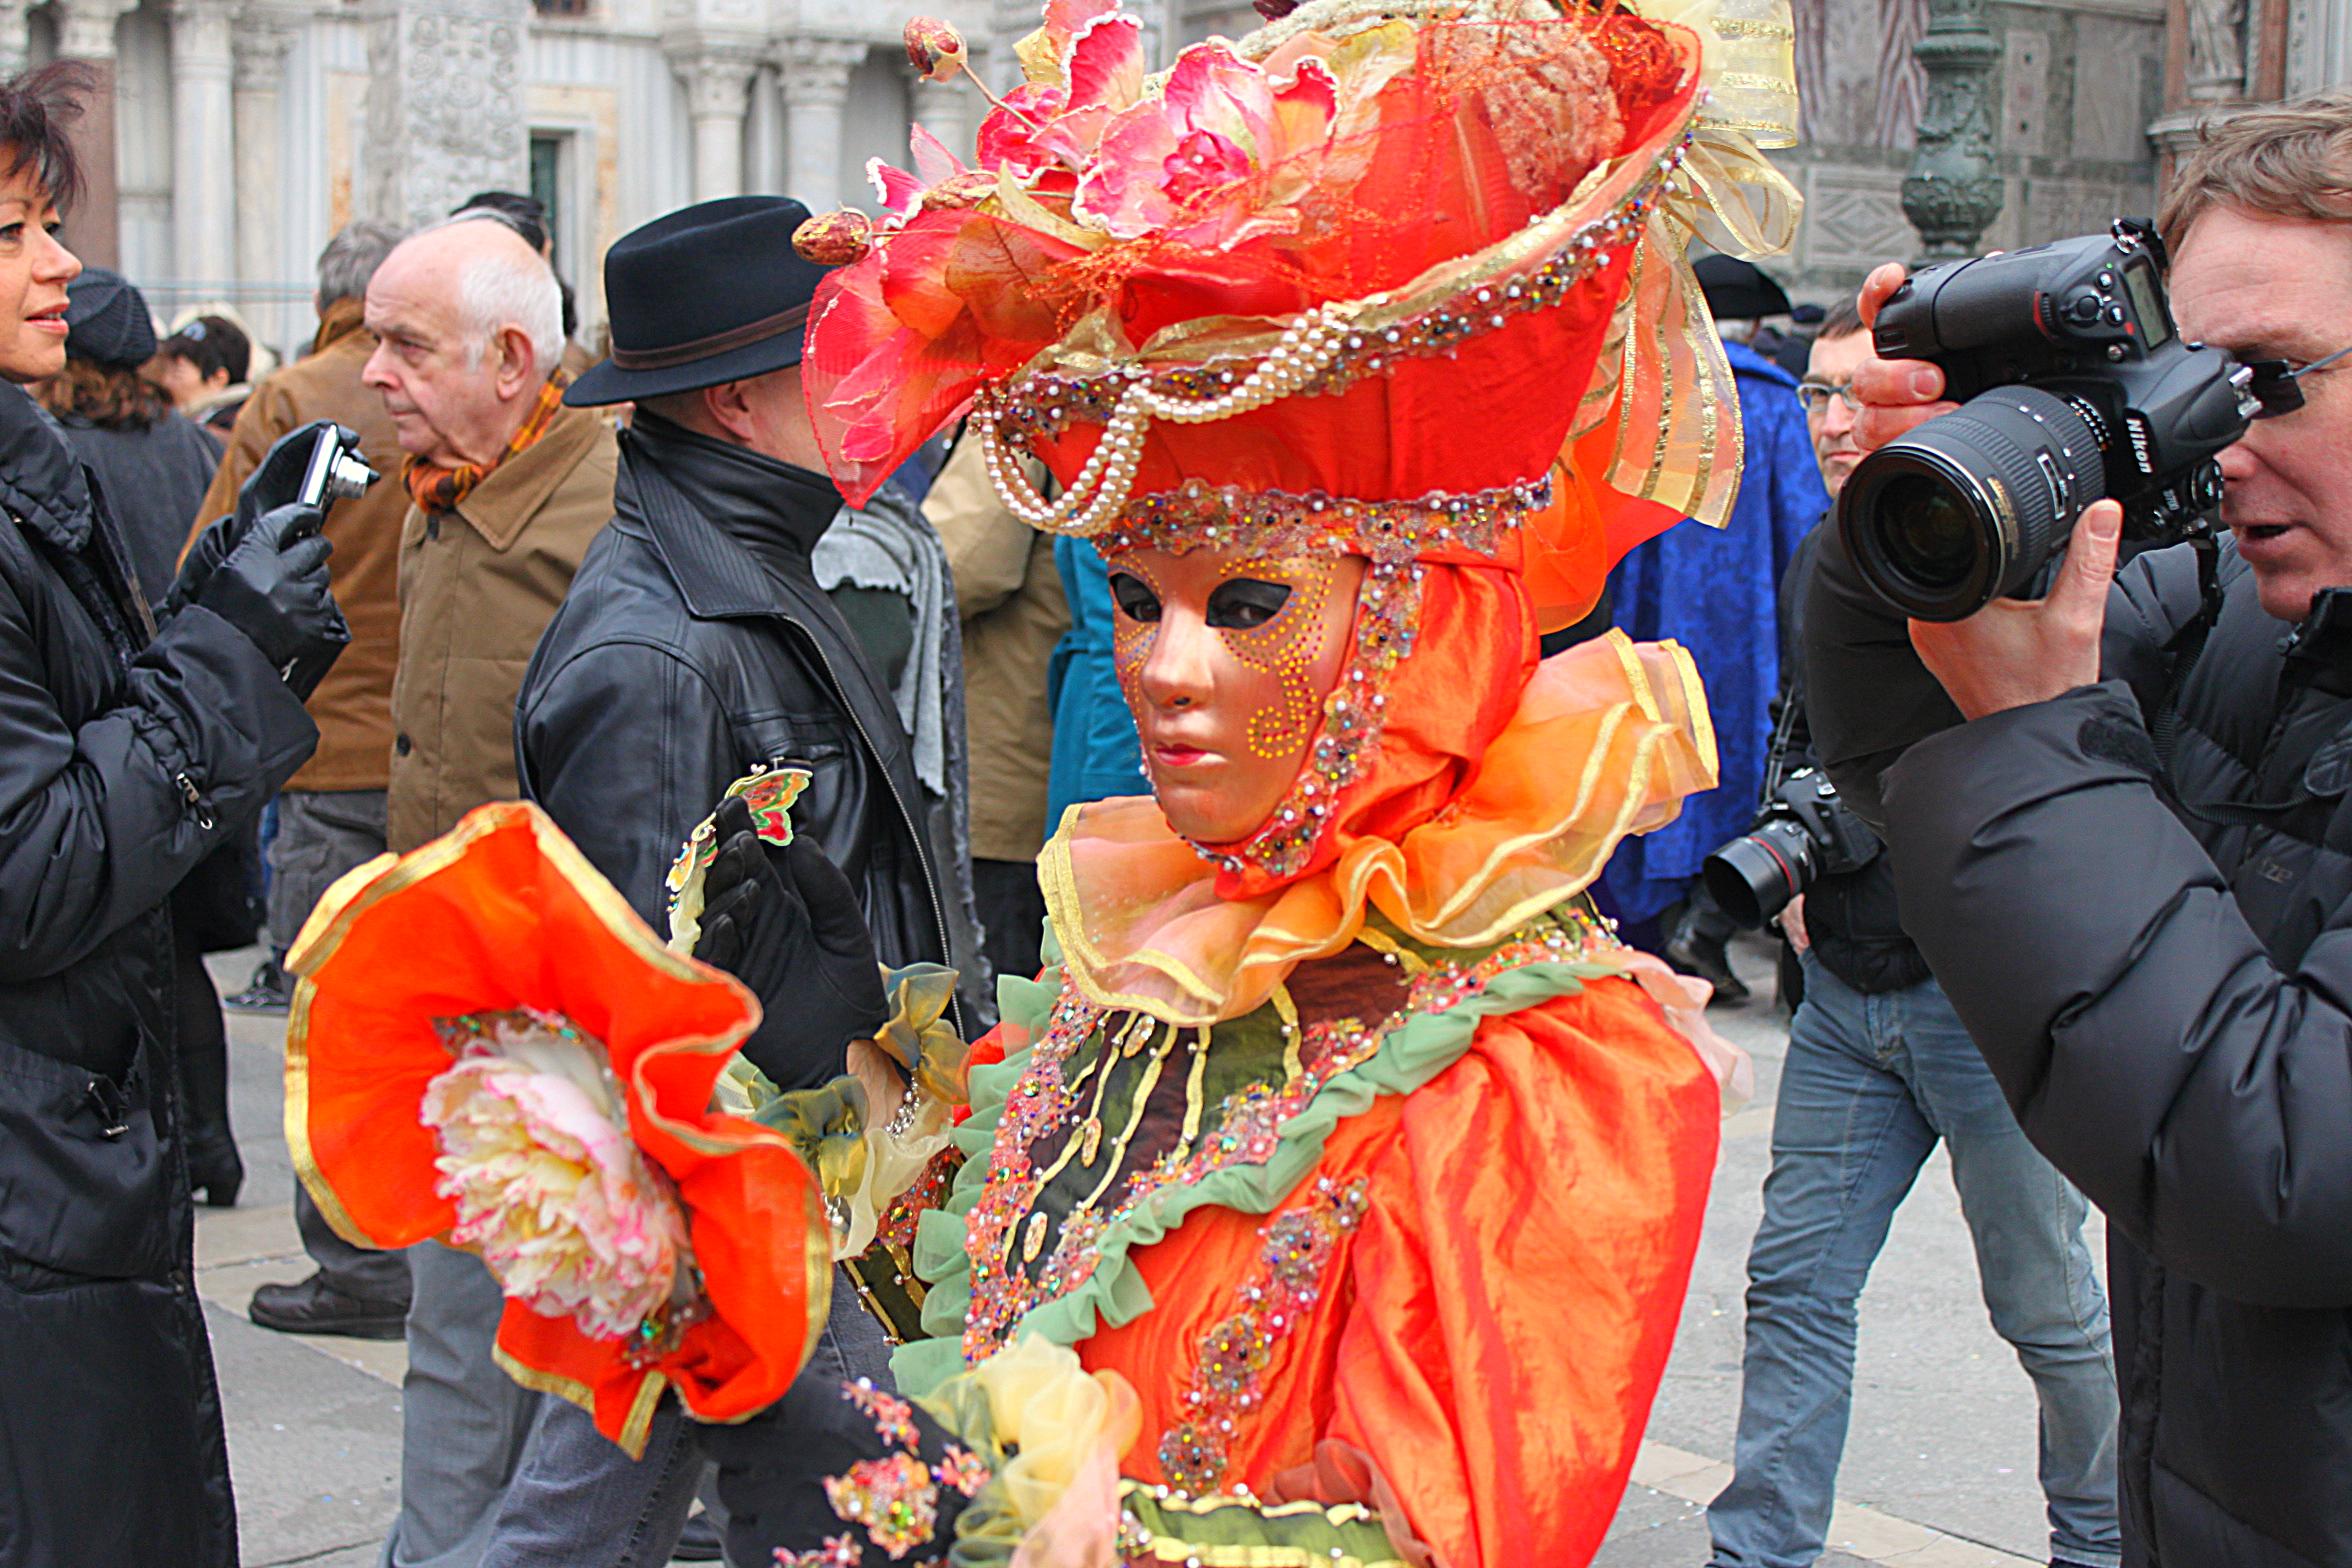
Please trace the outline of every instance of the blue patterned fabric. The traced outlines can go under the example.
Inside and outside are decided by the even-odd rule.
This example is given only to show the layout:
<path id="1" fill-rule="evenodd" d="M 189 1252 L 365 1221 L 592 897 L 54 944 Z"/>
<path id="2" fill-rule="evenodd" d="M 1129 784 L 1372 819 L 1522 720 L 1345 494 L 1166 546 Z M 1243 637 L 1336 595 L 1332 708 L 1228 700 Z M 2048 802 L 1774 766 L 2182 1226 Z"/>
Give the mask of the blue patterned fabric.
<path id="1" fill-rule="evenodd" d="M 1744 424 L 1745 454 L 1741 486 L 1728 528 L 1716 531 L 1687 521 L 1630 553 L 1614 573 L 1616 624 L 1637 640 L 1676 639 L 1690 651 L 1703 680 L 1721 754 L 1720 786 L 1686 800 L 1681 816 L 1655 833 L 1625 841 L 1604 872 L 1600 892 L 1613 913 L 1627 922 L 1648 920 L 1685 895 L 1707 855 L 1749 826 L 1757 804 L 1770 730 L 1769 704 L 1779 685 L 1776 588 L 1786 562 L 1829 504 L 1791 375 L 1741 343 L 1726 343 Z"/>

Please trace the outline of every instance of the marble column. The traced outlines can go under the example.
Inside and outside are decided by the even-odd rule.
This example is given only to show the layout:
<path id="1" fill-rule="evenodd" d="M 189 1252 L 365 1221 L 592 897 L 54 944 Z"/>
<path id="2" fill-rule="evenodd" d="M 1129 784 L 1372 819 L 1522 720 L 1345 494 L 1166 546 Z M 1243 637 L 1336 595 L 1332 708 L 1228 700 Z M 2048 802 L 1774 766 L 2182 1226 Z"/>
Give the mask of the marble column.
<path id="1" fill-rule="evenodd" d="M 173 276 L 184 286 L 208 298 L 224 292 L 232 279 L 238 218 L 234 182 L 231 76 L 231 18 L 225 0 L 175 0 L 170 9 L 173 143 L 174 147 L 172 196 Z"/>
<path id="2" fill-rule="evenodd" d="M 0 4 L 0 76 L 12 76 L 26 69 L 29 61 L 29 6 L 21 3 Z"/>
<path id="3" fill-rule="evenodd" d="M 758 65 L 755 57 L 734 50 L 703 47 L 672 55 L 672 66 L 686 89 L 692 133 L 693 196 L 697 202 L 741 194 L 745 190 L 743 148 L 750 87 Z"/>
<path id="4" fill-rule="evenodd" d="M 96 74 L 95 88 L 73 133 L 81 156 L 84 177 L 81 201 L 65 218 L 63 240 L 85 264 L 113 267 L 120 263 L 118 178 L 115 129 L 116 52 L 115 25 L 120 16 L 135 6 L 136 0 L 51 0 L 58 17 L 58 57 L 86 62 Z"/>
<path id="5" fill-rule="evenodd" d="M 362 206 L 368 216 L 408 227 L 437 220 L 468 195 L 487 188 L 527 189 L 528 133 L 522 83 L 522 58 L 530 0 L 377 0 L 369 15 L 369 64 Z"/>
<path id="6" fill-rule="evenodd" d="M 789 159 L 787 193 L 803 202 L 814 214 L 832 210 L 844 202 L 839 176 L 843 147 L 843 122 L 852 70 L 869 54 L 869 45 L 860 41 L 801 36 L 787 41 L 782 59 Z"/>
<path id="7" fill-rule="evenodd" d="M 296 35 L 285 21 L 248 11 L 238 19 L 232 38 L 237 205 L 236 262 L 238 279 L 250 285 L 278 281 L 284 209 L 281 152 L 282 124 L 281 91 L 285 60 Z"/>

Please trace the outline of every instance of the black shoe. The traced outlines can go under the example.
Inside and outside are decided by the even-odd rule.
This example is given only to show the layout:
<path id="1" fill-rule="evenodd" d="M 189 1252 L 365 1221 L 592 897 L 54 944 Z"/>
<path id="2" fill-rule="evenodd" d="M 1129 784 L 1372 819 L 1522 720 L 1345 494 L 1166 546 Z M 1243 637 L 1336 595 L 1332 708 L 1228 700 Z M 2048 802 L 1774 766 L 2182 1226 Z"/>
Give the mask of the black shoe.
<path id="1" fill-rule="evenodd" d="M 322 1274 L 316 1273 L 294 1284 L 264 1284 L 255 1291 L 247 1311 L 252 1323 L 281 1332 L 338 1335 L 360 1339 L 395 1340 L 404 1337 L 406 1305 L 394 1302 L 361 1300 L 330 1286 Z"/>
<path id="2" fill-rule="evenodd" d="M 724 1558 L 723 1547 L 718 1529 L 706 1513 L 697 1512 L 686 1521 L 671 1555 L 672 1562 L 722 1562 Z"/>
<path id="3" fill-rule="evenodd" d="M 228 1011 L 243 1014 L 284 1015 L 289 1009 L 291 1000 L 291 983 L 276 959 L 270 958 L 257 965 L 246 988 L 223 999 L 222 1005 Z"/>
<path id="4" fill-rule="evenodd" d="M 1664 944 L 1662 956 L 1674 967 L 1709 982 L 1714 988 L 1713 1004 L 1740 1006 L 1751 1000 L 1750 990 L 1731 970 L 1726 943 L 1694 934 L 1686 924 L 1675 931 Z"/>
<path id="5" fill-rule="evenodd" d="M 244 1168 L 234 1142 L 224 1139 L 209 1143 L 191 1142 L 187 1155 L 191 1192 L 202 1195 L 199 1200 L 209 1207 L 226 1208 L 235 1206 L 244 1175 Z"/>

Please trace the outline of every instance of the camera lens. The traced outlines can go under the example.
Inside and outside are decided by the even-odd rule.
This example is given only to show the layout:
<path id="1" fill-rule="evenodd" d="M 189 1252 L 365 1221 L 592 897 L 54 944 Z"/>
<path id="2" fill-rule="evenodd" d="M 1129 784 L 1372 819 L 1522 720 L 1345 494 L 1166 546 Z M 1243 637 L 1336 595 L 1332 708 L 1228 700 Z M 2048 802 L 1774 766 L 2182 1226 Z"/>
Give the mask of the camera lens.
<path id="1" fill-rule="evenodd" d="M 1756 930 L 1775 916 L 1811 882 L 1815 867 L 1816 848 L 1802 826 L 1786 818 L 1766 822 L 1754 832 L 1729 843 L 1702 862 L 1702 877 L 1707 890 L 1722 910 L 1740 927 Z"/>
<path id="2" fill-rule="evenodd" d="M 1966 577 L 1978 547 L 1969 509 L 1947 489 L 1919 474 L 1900 474 L 1888 482 L 1879 503 L 1887 519 L 1885 545 L 1894 567 L 1912 580 L 1949 583 Z"/>
<path id="3" fill-rule="evenodd" d="M 2025 589 L 2064 542 L 2080 510 L 2105 493 L 2102 451 L 2092 427 L 2072 405 L 2031 385 L 1999 387 L 1873 452 L 1855 467 L 1838 499 L 1839 526 L 1859 570 L 1881 598 L 1915 618 L 1938 621 L 1960 620 L 1999 596 Z"/>

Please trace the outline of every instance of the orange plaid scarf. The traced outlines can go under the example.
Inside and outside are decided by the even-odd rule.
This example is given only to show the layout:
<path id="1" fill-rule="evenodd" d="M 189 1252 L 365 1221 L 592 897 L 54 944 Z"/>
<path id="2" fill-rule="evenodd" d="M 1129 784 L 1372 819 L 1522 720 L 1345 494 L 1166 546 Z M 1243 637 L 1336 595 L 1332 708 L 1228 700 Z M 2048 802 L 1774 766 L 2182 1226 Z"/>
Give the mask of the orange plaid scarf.
<path id="1" fill-rule="evenodd" d="M 449 513 L 455 511 L 469 493 L 503 462 L 534 445 L 546 432 L 562 406 L 562 397 L 570 378 L 559 369 L 540 389 L 531 412 L 496 460 L 488 466 L 464 464 L 448 469 L 411 457 L 404 470 L 404 481 L 413 504 L 426 513 Z"/>

